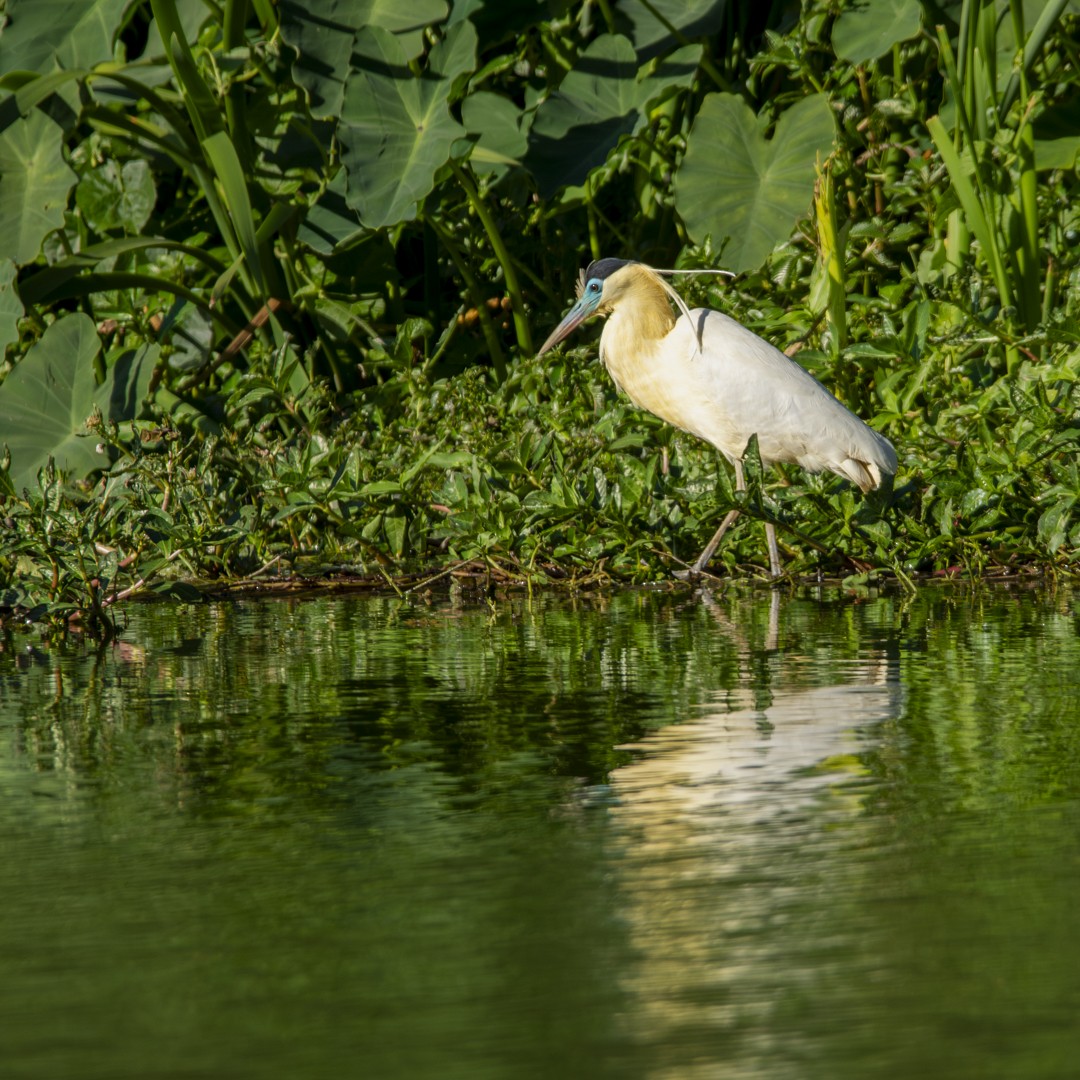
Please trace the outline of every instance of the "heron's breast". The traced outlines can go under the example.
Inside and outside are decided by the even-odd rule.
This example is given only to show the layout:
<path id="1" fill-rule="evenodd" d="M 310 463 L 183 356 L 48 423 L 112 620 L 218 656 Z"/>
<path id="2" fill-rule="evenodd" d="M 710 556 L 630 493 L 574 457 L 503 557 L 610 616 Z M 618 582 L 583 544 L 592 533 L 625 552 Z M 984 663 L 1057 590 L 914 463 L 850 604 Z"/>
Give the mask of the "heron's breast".
<path id="1" fill-rule="evenodd" d="M 691 356 L 692 345 L 673 334 L 658 341 L 630 342 L 608 335 L 606 328 L 601 344 L 601 357 L 616 384 L 637 407 L 644 409 L 664 420 L 713 444 L 726 453 L 741 453 L 746 437 L 738 446 L 739 436 L 707 388 L 702 377 L 704 361 L 701 356 Z"/>

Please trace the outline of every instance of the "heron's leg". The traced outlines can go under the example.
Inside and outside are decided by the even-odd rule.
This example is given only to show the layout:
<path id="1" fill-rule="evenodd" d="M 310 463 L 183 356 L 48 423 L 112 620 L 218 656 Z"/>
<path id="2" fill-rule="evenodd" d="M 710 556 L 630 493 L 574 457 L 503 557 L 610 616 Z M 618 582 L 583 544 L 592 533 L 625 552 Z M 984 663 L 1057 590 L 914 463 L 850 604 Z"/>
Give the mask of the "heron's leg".
<path id="1" fill-rule="evenodd" d="M 775 525 L 768 521 L 765 525 L 765 529 L 770 561 L 770 572 L 772 577 L 776 578 L 781 576 L 781 567 Z"/>
<path id="2" fill-rule="evenodd" d="M 702 572 L 714 553 L 726 532 L 739 516 L 739 509 L 733 509 L 726 516 L 716 532 L 691 568 L 691 572 L 696 573 Z M 745 481 L 742 463 L 738 458 L 733 462 L 735 471 L 737 491 L 745 491 Z"/>

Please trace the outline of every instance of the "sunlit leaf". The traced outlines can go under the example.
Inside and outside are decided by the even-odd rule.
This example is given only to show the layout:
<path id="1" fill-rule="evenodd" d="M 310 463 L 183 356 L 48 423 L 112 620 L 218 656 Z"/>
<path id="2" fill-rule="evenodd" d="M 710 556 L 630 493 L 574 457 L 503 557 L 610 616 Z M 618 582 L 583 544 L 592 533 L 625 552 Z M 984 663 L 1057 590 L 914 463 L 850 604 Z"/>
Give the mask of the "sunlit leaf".
<path id="1" fill-rule="evenodd" d="M 808 211 L 813 195 L 817 164 L 831 152 L 836 128 L 827 98 L 822 93 L 802 99 L 780 116 L 771 139 L 766 138 L 764 117 L 756 117 L 740 96 L 726 94 L 711 94 L 702 105 L 690 134 L 686 154 L 675 180 L 676 206 L 692 238 L 700 243 L 710 236 L 715 245 L 728 238 L 722 261 L 733 270 L 742 271 L 758 267 L 777 244 L 789 237 L 799 217 Z"/>
<path id="2" fill-rule="evenodd" d="M 380 65 L 352 72 L 346 90 L 339 133 L 343 147 L 342 159 L 348 173 L 347 203 L 358 211 L 364 224 L 372 228 L 391 225 L 415 217 L 418 202 L 434 188 L 436 171 L 448 161 L 453 143 L 465 135 L 465 130 L 450 114 L 448 103 L 454 79 L 475 64 L 476 36 L 471 24 L 465 21 L 450 28 L 445 39 L 432 49 L 424 78 L 414 78 L 408 70 L 406 54 L 395 36 L 375 26 L 361 31 L 365 55 L 380 55 Z"/>
<path id="3" fill-rule="evenodd" d="M 124 10 L 130 6 L 130 0 L 7 0 L 6 13 L 8 21 L 3 30 L 3 45 L 0 49 L 0 73 L 18 70 L 46 72 L 58 65 L 67 69 L 88 67 L 113 58 L 113 38 L 123 22 Z"/>
<path id="4" fill-rule="evenodd" d="M 281 28 L 283 39 L 299 53 L 293 67 L 294 79 L 309 94 L 312 114 L 317 117 L 328 117 L 340 114 L 354 50 L 379 57 L 380 53 L 369 54 L 367 40 L 356 41 L 357 32 L 366 27 L 377 27 L 394 35 L 406 59 L 416 58 L 424 49 L 423 31 L 426 26 L 436 24 L 447 17 L 446 0 L 411 0 L 407 4 L 396 0 L 325 0 L 317 5 L 284 0 L 281 13 Z"/>
<path id="5" fill-rule="evenodd" d="M 921 25 L 921 5 L 918 0 L 865 0 L 861 4 L 846 9 L 838 15 L 833 27 L 832 42 L 837 56 L 854 64 L 862 64 L 885 55 L 896 44 L 909 40 L 919 32 Z"/>

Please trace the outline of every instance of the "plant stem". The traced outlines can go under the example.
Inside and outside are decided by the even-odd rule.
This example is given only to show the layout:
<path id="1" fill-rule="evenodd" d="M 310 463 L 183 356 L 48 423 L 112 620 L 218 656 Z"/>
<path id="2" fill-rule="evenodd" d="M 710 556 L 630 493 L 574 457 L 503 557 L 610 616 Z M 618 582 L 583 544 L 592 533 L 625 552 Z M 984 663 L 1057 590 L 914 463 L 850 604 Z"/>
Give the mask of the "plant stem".
<path id="1" fill-rule="evenodd" d="M 524 354 L 531 356 L 534 350 L 524 300 L 513 261 L 500 233 L 494 217 L 468 172 L 461 164 L 451 159 L 451 166 L 483 226 L 502 269 L 507 292 L 510 298 L 518 345 Z"/>
<path id="2" fill-rule="evenodd" d="M 475 306 L 497 379 L 501 382 L 505 381 L 507 374 L 505 357 L 498 337 L 498 333 L 487 307 L 486 299 L 451 233 L 444 225 L 435 218 L 430 218 L 430 224 L 443 243 L 463 280 Z"/>

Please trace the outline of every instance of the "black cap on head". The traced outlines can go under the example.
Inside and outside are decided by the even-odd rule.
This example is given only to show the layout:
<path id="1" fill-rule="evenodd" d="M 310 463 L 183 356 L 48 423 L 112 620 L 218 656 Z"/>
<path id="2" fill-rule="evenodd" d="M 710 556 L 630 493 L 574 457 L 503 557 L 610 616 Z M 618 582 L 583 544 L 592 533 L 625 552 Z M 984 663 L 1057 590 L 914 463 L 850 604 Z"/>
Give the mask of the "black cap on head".
<path id="1" fill-rule="evenodd" d="M 630 260 L 625 260 L 614 258 L 604 258 L 591 262 L 584 273 L 583 278 L 585 282 L 595 279 L 603 280 L 621 268 L 629 264 Z"/>

